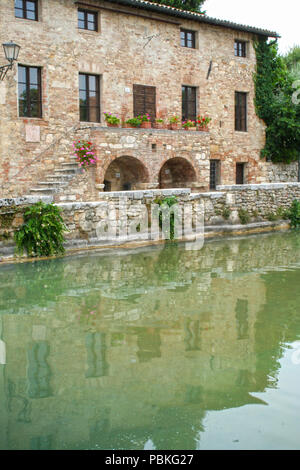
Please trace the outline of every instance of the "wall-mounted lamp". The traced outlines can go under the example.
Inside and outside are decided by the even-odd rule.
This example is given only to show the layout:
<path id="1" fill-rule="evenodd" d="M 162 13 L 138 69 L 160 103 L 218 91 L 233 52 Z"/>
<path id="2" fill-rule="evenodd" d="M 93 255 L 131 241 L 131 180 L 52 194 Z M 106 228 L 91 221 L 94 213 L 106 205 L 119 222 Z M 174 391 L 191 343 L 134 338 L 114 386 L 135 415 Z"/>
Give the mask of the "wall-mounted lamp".
<path id="1" fill-rule="evenodd" d="M 0 81 L 4 80 L 5 77 L 7 73 L 7 71 L 12 69 L 14 61 L 18 59 L 20 48 L 20 46 L 16 44 L 12 41 L 8 42 L 10 43 L 4 43 L 3 46 L 5 56 L 9 64 L 2 66 L 0 66 Z"/>

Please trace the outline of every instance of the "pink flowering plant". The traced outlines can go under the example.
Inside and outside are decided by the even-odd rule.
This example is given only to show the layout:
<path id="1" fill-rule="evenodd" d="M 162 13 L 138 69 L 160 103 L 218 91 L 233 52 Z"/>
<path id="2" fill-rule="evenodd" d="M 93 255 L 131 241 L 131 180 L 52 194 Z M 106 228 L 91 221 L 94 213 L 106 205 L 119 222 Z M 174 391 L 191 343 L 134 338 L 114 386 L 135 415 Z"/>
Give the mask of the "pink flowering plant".
<path id="1" fill-rule="evenodd" d="M 141 122 L 150 122 L 151 120 L 151 118 L 149 114 L 147 113 L 144 115 L 142 115 L 138 116 L 138 120 L 139 118 Z"/>
<path id="2" fill-rule="evenodd" d="M 74 141 L 73 143 L 74 155 L 76 158 L 78 162 L 80 167 L 81 167 L 85 170 L 87 170 L 89 166 L 96 163 L 97 159 L 94 152 L 92 148 L 92 143 L 88 141 L 84 140 L 80 140 L 78 141 Z"/>
<path id="3" fill-rule="evenodd" d="M 195 121 L 189 120 L 185 121 L 183 121 L 182 126 L 182 127 L 186 129 L 194 127 L 196 127 L 196 125 Z"/>
<path id="4" fill-rule="evenodd" d="M 113 115 L 113 114 L 109 112 L 104 112 L 105 120 L 108 124 L 117 125 L 120 123 L 120 119 L 117 115 Z"/>

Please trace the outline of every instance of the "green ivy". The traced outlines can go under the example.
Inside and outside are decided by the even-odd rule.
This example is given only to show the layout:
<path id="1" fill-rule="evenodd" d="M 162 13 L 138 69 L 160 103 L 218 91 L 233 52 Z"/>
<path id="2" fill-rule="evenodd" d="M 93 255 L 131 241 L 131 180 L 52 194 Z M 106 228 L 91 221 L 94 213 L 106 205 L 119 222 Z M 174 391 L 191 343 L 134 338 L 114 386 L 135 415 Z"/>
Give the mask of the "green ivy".
<path id="1" fill-rule="evenodd" d="M 295 90 L 292 86 L 293 82 L 293 77 L 288 71 L 283 59 L 278 54 L 278 46 L 276 41 L 269 43 L 264 38 L 254 44 L 257 62 L 256 72 L 254 76 L 255 88 L 255 98 L 256 114 L 266 123 L 266 141 L 265 146 L 261 153 L 261 157 L 265 157 L 275 162 L 282 162 L 289 163 L 299 158 L 300 140 L 300 106 L 293 103 L 292 97 Z"/>
<path id="2" fill-rule="evenodd" d="M 28 256 L 35 256 L 39 257 L 44 256 L 50 256 L 63 253 L 65 252 L 63 245 L 64 239 L 63 232 L 68 231 L 62 219 L 60 209 L 56 206 L 52 204 L 45 204 L 40 202 L 26 208 L 24 212 L 24 224 L 15 232 L 14 237 L 17 247 L 17 253 L 21 255 L 26 251 Z"/>
<path id="3" fill-rule="evenodd" d="M 178 203 L 177 197 L 176 196 L 172 196 L 170 197 L 166 197 L 164 198 L 160 197 L 156 198 L 154 202 L 159 205 L 161 209 L 159 213 L 159 225 L 160 229 L 162 229 L 162 225 L 163 211 L 166 209 L 168 209 L 174 205 Z M 175 221 L 174 212 L 171 212 L 170 217 L 170 239 L 173 240 L 175 235 Z"/>
<path id="4" fill-rule="evenodd" d="M 295 229 L 300 229 L 300 201 L 296 200 L 294 200 L 292 204 L 291 208 L 289 212 L 289 216 L 291 223 L 291 227 Z"/>

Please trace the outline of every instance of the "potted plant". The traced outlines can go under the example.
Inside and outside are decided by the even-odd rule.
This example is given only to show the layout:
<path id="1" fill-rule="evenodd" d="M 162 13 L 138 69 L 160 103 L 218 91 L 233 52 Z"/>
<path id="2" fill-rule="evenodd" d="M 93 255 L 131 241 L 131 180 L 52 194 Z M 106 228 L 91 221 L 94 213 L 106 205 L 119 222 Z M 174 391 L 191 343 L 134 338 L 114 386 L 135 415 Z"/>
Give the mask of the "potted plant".
<path id="1" fill-rule="evenodd" d="M 76 156 L 77 161 L 79 165 L 82 169 L 87 170 L 89 166 L 90 166 L 96 163 L 98 159 L 97 158 L 92 147 L 92 143 L 88 141 L 84 140 L 80 140 L 78 141 L 74 141 L 73 144 L 74 156 Z"/>
<path id="2" fill-rule="evenodd" d="M 120 119 L 116 116 L 112 115 L 112 113 L 109 113 L 105 112 L 104 114 L 106 123 L 108 127 L 119 127 L 120 121 Z"/>
<path id="3" fill-rule="evenodd" d="M 180 127 L 180 119 L 177 115 L 173 116 L 169 119 L 170 127 L 171 130 L 178 130 Z"/>
<path id="4" fill-rule="evenodd" d="M 131 118 L 127 120 L 126 123 L 128 126 L 128 127 L 132 128 L 136 128 L 140 127 L 141 123 L 141 120 L 138 118 Z"/>
<path id="5" fill-rule="evenodd" d="M 197 128 L 196 125 L 195 121 L 189 120 L 182 122 L 182 126 L 185 130 L 190 131 L 196 131 Z"/>
<path id="6" fill-rule="evenodd" d="M 147 113 L 144 115 L 142 115 L 138 116 L 138 118 L 141 122 L 140 127 L 143 128 L 151 128 L 151 119 L 149 114 Z"/>
<path id="7" fill-rule="evenodd" d="M 158 119 L 155 120 L 155 128 L 158 129 L 163 129 L 164 127 L 164 123 L 163 119 L 158 118 Z"/>
<path id="8" fill-rule="evenodd" d="M 208 130 L 208 124 L 209 124 L 211 120 L 212 119 L 206 116 L 202 116 L 198 115 L 196 123 L 197 123 L 197 129 L 198 131 L 202 131 L 207 132 Z"/>

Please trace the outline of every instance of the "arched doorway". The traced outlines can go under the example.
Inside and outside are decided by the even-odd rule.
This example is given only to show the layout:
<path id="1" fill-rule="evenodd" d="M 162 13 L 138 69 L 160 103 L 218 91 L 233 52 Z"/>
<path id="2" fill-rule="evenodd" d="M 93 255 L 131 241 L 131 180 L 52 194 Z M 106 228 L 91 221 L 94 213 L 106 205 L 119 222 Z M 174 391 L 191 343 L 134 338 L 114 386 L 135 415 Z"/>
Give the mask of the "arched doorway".
<path id="1" fill-rule="evenodd" d="M 159 184 L 161 189 L 174 188 L 178 188 L 189 187 L 192 183 L 196 181 L 196 173 L 193 167 L 189 161 L 183 158 L 179 157 L 175 157 L 167 161 L 162 167 L 160 171 L 159 178 Z"/>
<path id="2" fill-rule="evenodd" d="M 109 166 L 105 174 L 104 183 L 105 184 L 104 191 L 121 191 L 141 189 L 144 183 L 148 182 L 148 172 L 145 166 L 137 159 L 133 157 L 129 156 L 123 156 L 115 159 Z"/>

